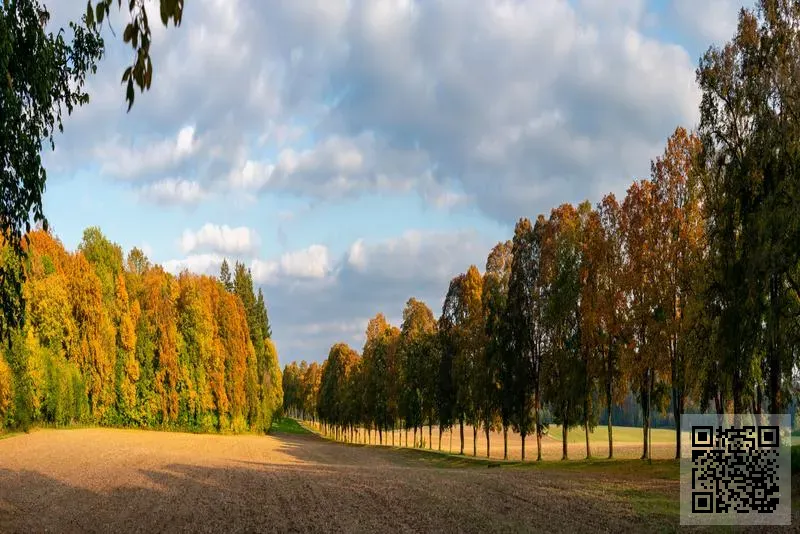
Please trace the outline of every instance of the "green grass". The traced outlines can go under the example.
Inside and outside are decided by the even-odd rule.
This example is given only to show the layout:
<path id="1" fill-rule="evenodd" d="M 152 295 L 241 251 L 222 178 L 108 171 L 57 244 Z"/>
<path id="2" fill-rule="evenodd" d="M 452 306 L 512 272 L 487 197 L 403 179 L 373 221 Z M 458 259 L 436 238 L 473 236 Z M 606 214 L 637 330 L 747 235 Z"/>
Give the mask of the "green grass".
<path id="1" fill-rule="evenodd" d="M 642 443 L 642 431 L 641 427 L 619 427 L 615 426 L 613 429 L 613 437 L 614 443 Z M 675 430 L 669 429 L 652 429 L 652 443 L 657 444 L 661 443 L 670 444 L 675 444 Z M 585 433 L 583 427 L 576 427 L 568 430 L 567 437 L 568 443 L 579 444 L 585 444 Z M 590 443 L 595 442 L 608 443 L 608 430 L 607 426 L 597 426 L 590 434 Z M 562 437 L 561 426 L 550 425 L 548 434 L 551 438 L 561 441 Z"/>
<path id="2" fill-rule="evenodd" d="M 310 434 L 311 432 L 301 425 L 294 419 L 288 418 L 283 418 L 273 421 L 269 433 L 301 434 Z"/>
<path id="3" fill-rule="evenodd" d="M 653 460 L 652 464 L 638 459 L 602 459 L 534 462 L 506 461 L 467 456 L 436 451 L 404 448 L 394 448 L 398 453 L 404 456 L 409 460 L 422 462 L 433 467 L 444 468 L 467 468 L 536 469 L 610 475 L 625 477 L 672 480 L 680 480 L 680 466 L 678 461 L 672 460 Z"/>

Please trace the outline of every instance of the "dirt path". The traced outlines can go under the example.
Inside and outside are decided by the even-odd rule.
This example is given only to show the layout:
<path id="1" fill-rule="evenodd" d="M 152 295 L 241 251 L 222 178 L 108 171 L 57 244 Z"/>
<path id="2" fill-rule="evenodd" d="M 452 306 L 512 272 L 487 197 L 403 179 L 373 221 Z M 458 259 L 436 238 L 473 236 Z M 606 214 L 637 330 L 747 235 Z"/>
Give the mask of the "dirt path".
<path id="1" fill-rule="evenodd" d="M 417 454 L 382 448 L 340 445 L 312 436 L 223 436 L 102 429 L 42 430 L 0 441 L 0 532 L 139 532 L 174 531 L 197 532 L 271 532 L 325 531 L 396 532 L 409 531 L 466 532 L 529 531 L 565 532 L 640 531 L 656 527 L 674 528 L 677 519 L 645 513 L 649 494 L 655 501 L 678 498 L 678 481 L 610 477 L 596 473 L 534 469 L 444 468 Z"/>

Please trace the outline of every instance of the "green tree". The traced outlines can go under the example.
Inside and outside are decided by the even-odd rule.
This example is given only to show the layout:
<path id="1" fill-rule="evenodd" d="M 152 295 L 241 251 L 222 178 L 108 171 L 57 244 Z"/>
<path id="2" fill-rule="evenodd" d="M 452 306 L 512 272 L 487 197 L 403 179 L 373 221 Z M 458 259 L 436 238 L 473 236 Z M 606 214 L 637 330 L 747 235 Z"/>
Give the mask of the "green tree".
<path id="1" fill-rule="evenodd" d="M 507 430 L 510 423 L 511 411 L 510 403 L 504 401 L 506 396 L 502 390 L 503 384 L 502 378 L 504 366 L 506 362 L 503 325 L 503 320 L 506 307 L 512 260 L 512 241 L 499 242 L 488 255 L 484 277 L 482 301 L 485 324 L 485 346 L 476 376 L 478 380 L 476 387 L 479 399 L 478 404 L 487 444 L 487 459 L 490 454 L 490 432 L 502 426 L 504 434 L 504 444 L 507 457 Z"/>
<path id="2" fill-rule="evenodd" d="M 31 214 L 34 222 L 41 221 L 45 230 L 48 225 L 41 206 L 47 175 L 40 159 L 45 141 L 53 148 L 55 130 L 63 131 L 62 114 L 88 102 L 89 96 L 83 89 L 87 74 L 96 72 L 96 66 L 103 53 L 103 42 L 98 33 L 79 24 L 70 23 L 71 40 L 64 31 L 47 33 L 49 14 L 37 0 L 7 0 L 0 9 L 0 128 L 0 195 L 4 199 L 0 206 L 0 239 L 9 246 L 6 255 L 22 256 L 22 236 L 31 229 Z M 0 263 L 0 307 L 3 311 L 2 334 L 7 340 L 12 329 L 24 324 L 24 304 L 22 294 L 22 276 L 18 270 L 20 262 L 9 259 Z"/>
<path id="3" fill-rule="evenodd" d="M 795 170 L 798 160 L 796 140 L 800 131 L 795 73 L 800 65 L 796 49 L 799 39 L 800 6 L 795 2 L 759 0 L 754 10 L 741 10 L 737 30 L 731 41 L 721 47 L 712 46 L 701 59 L 696 78 L 702 92 L 699 133 L 702 144 L 703 207 L 708 235 L 708 310 L 715 324 L 712 349 L 721 375 L 729 377 L 734 413 L 740 413 L 753 403 L 760 367 L 764 369 L 771 413 L 780 413 L 785 409 L 792 372 L 796 362 L 798 301 L 800 297 L 798 266 L 800 259 L 800 220 L 796 208 L 800 192 Z M 722 396 L 724 384 L 718 384 L 717 396 Z"/>
<path id="4" fill-rule="evenodd" d="M 537 296 L 535 292 L 539 275 L 540 247 L 538 236 L 528 219 L 520 219 L 516 224 L 512 247 L 512 260 L 505 314 L 506 341 L 505 362 L 501 376 L 501 382 L 505 401 L 511 408 L 511 421 L 514 429 L 521 434 L 522 442 L 522 459 L 525 460 L 525 441 L 531 430 L 536 431 L 539 425 L 539 396 L 541 360 L 541 352 L 537 342 Z M 541 458 L 540 440 L 537 438 L 537 459 Z M 508 450 L 505 443 L 504 450 Z"/>

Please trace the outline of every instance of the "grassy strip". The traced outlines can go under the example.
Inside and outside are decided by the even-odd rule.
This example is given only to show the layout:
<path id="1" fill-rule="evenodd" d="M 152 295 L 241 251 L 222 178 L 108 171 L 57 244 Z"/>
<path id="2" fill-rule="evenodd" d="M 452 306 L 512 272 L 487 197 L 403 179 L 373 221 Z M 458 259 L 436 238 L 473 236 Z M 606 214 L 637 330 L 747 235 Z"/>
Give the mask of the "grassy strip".
<path id="1" fill-rule="evenodd" d="M 312 434 L 309 430 L 298 422 L 297 420 L 289 418 L 282 418 L 274 421 L 273 422 L 269 432 L 271 434 L 275 433 L 296 434 L 298 435 L 303 434 Z"/>

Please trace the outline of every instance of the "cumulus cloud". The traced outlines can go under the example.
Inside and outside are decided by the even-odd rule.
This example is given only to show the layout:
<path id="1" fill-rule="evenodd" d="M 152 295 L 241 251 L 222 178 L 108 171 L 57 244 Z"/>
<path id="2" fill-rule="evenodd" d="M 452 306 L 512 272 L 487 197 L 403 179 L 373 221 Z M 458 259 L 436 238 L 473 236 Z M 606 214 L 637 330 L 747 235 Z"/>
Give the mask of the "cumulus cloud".
<path id="1" fill-rule="evenodd" d="M 243 226 L 233 228 L 227 225 L 218 225 L 207 223 L 196 231 L 188 230 L 184 231 L 180 240 L 180 246 L 182 251 L 187 254 L 200 250 L 209 250 L 217 253 L 238 255 L 251 253 L 255 252 L 260 242 L 258 234 L 253 229 Z"/>
<path id="2" fill-rule="evenodd" d="M 314 244 L 307 248 L 286 253 L 276 260 L 272 261 L 263 261 L 255 260 L 252 266 L 253 278 L 257 283 L 276 284 L 289 279 L 323 279 L 331 272 L 331 265 L 328 248 L 322 245 Z"/>
<path id="3" fill-rule="evenodd" d="M 142 186 L 139 191 L 140 198 L 146 201 L 152 202 L 156 204 L 168 206 L 175 205 L 193 205 L 208 197 L 209 195 L 198 182 L 176 178 L 168 178 Z"/>
<path id="4" fill-rule="evenodd" d="M 693 33 L 695 38 L 706 42 L 706 46 L 712 43 L 720 45 L 730 40 L 733 36 L 737 26 L 739 10 L 743 7 L 750 8 L 754 6 L 754 0 L 706 0 L 702 2 L 691 0 L 675 0 L 672 4 L 672 8 L 679 21 Z"/>
<path id="5" fill-rule="evenodd" d="M 134 180 L 147 176 L 157 175 L 171 170 L 190 157 L 199 149 L 200 144 L 195 137 L 195 126 L 189 125 L 181 128 L 175 136 L 161 140 L 128 145 L 123 142 L 118 136 L 95 149 L 95 157 L 100 163 L 100 172 L 115 178 Z"/>
<path id="6" fill-rule="evenodd" d="M 127 116 L 118 80 L 128 55 L 125 47 L 110 41 L 108 59 L 90 88 L 95 100 L 72 117 L 57 161 L 59 170 L 84 163 L 83 145 L 105 147 L 95 151 L 104 173 L 117 178 L 148 177 L 155 180 L 162 169 L 191 178 L 209 190 L 218 186 L 267 193 L 285 193 L 327 201 L 369 193 L 417 190 L 429 203 L 446 209 L 473 203 L 491 218 L 510 223 L 520 215 L 541 212 L 561 202 L 598 197 L 609 189 L 620 191 L 634 177 L 648 172 L 649 162 L 678 123 L 691 127 L 697 119 L 698 92 L 694 80 L 695 59 L 681 46 L 649 37 L 654 15 L 645 1 L 550 0 L 476 1 L 466 10 L 461 1 L 332 0 L 276 4 L 199 0 L 185 15 L 181 31 L 157 27 L 153 47 L 157 69 L 152 91 L 139 96 L 133 113 Z M 700 16 L 694 3 L 676 2 L 673 9 L 688 21 L 735 20 L 735 11 L 722 0 L 700 2 L 710 16 Z M 697 31 L 706 36 L 721 35 L 729 30 L 708 28 Z"/>
<path id="7" fill-rule="evenodd" d="M 206 253 L 204 254 L 196 254 L 188 256 L 182 259 L 175 259 L 166 261 L 162 264 L 165 270 L 173 274 L 178 274 L 185 270 L 195 273 L 200 274 L 216 275 L 225 257 L 215 253 Z"/>

